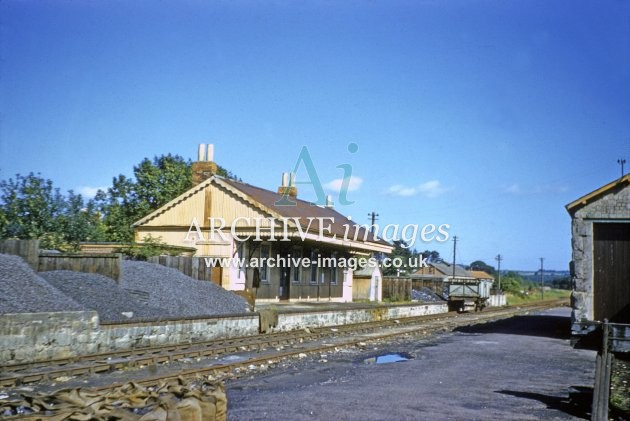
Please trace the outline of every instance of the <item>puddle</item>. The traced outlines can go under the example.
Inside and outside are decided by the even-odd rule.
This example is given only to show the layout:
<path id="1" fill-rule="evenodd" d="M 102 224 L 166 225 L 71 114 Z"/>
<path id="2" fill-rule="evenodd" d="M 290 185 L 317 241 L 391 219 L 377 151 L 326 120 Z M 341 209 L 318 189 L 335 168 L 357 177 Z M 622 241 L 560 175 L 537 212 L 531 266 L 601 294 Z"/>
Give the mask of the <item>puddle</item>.
<path id="1" fill-rule="evenodd" d="M 390 353 L 368 358 L 362 361 L 367 364 L 383 364 L 399 362 L 406 361 L 410 360 L 412 358 L 409 354 L 405 353 Z"/>

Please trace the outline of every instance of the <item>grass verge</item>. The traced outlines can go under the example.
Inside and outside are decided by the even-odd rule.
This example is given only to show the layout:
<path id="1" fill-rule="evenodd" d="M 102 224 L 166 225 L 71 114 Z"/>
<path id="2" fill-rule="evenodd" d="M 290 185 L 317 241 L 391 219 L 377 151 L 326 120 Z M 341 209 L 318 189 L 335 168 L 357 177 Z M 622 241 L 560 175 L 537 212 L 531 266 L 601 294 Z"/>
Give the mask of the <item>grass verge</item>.
<path id="1" fill-rule="evenodd" d="M 533 303 L 537 301 L 542 301 L 542 295 L 540 290 L 535 290 L 527 294 L 522 294 L 506 293 L 507 297 L 507 305 L 516 305 Z M 565 298 L 569 298 L 571 293 L 572 292 L 568 290 L 552 289 L 544 292 L 544 301 L 553 300 Z"/>

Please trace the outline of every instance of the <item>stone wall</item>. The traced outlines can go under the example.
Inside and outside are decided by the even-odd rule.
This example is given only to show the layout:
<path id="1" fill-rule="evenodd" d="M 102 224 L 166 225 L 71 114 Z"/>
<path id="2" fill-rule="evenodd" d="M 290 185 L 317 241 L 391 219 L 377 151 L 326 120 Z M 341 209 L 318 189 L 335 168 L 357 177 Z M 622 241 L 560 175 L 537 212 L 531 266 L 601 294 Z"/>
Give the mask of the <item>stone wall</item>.
<path id="1" fill-rule="evenodd" d="M 0 316 L 0 365 L 4 365 L 47 360 L 139 347 L 187 343 L 231 337 L 253 335 L 259 332 L 258 314 L 188 320 L 122 324 L 108 324 L 100 325 L 97 313 L 92 311 L 74 312 L 4 314 Z"/>
<path id="2" fill-rule="evenodd" d="M 232 337 L 255 335 L 259 330 L 258 314 L 246 314 L 248 315 L 210 318 L 181 321 L 168 321 L 148 323 L 113 324 L 102 325 L 100 341 L 109 349 L 113 350 L 162 345 L 197 342 Z"/>
<path id="3" fill-rule="evenodd" d="M 593 320 L 594 316 L 593 307 L 593 223 L 600 221 L 628 221 L 630 217 L 630 186 L 626 184 L 612 189 L 601 197 L 577 209 L 572 215 L 572 257 L 571 268 L 573 287 L 571 299 L 573 311 L 572 310 L 573 331 L 577 333 L 581 329 L 578 323 L 582 321 Z"/>
<path id="4" fill-rule="evenodd" d="M 99 319 L 97 313 L 93 311 L 75 311 L 71 312 L 37 313 L 4 314 L 0 316 L 0 365 L 64 358 L 82 354 L 98 352 L 100 345 Z"/>
<path id="5" fill-rule="evenodd" d="M 446 303 L 433 303 L 429 304 L 408 305 L 391 307 L 380 307 L 357 309 L 334 310 L 322 311 L 314 311 L 303 313 L 279 313 L 275 331 L 285 331 L 298 329 L 302 329 L 308 327 L 321 327 L 375 321 L 444 313 L 448 313 L 448 307 Z"/>
<path id="6" fill-rule="evenodd" d="M 81 355 L 142 347 L 187 343 L 259 334 L 260 316 L 256 313 L 224 317 L 156 322 L 100 324 L 97 313 L 92 311 L 73 312 L 0 314 L 0 365 L 5 365 L 64 358 Z M 446 304 L 433 303 L 389 307 L 320 311 L 301 313 L 279 313 L 275 330 L 283 331 L 308 327 L 329 326 L 446 313 L 448 309 Z"/>

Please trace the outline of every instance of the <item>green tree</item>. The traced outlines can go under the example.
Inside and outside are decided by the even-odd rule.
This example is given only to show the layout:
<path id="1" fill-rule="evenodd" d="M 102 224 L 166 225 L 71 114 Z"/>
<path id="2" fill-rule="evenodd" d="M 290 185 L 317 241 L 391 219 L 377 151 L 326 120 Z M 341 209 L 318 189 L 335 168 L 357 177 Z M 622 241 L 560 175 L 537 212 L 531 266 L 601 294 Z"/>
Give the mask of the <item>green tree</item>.
<path id="1" fill-rule="evenodd" d="M 89 240 L 97 240 L 102 238 L 101 228 L 102 224 L 92 202 L 85 206 L 82 196 L 69 191 L 67 197 L 63 196 L 58 188 L 54 188 L 52 181 L 44 178 L 39 174 L 30 173 L 26 176 L 17 174 L 15 178 L 0 181 L 0 238 L 40 239 L 42 248 L 56 248 L 69 249 L 78 247 L 79 242 Z"/>
<path id="2" fill-rule="evenodd" d="M 168 154 L 154 157 L 153 161 L 146 158 L 133 168 L 134 178 L 129 178 L 124 175 L 119 175 L 113 179 L 111 188 L 107 192 L 101 191 L 97 192 L 96 200 L 98 207 L 104 216 L 105 234 L 109 241 L 131 243 L 134 239 L 133 223 L 162 206 L 192 187 L 191 162 L 184 160 L 181 156 Z M 236 176 L 224 168 L 219 166 L 217 170 L 217 175 L 228 178 L 236 179 Z"/>
<path id="3" fill-rule="evenodd" d="M 4 238 L 36 239 L 42 238 L 47 234 L 51 234 L 57 231 L 57 217 L 62 211 L 64 205 L 62 196 L 58 189 L 54 188 L 51 180 L 44 179 L 40 174 L 29 173 L 26 177 L 18 174 L 13 178 L 0 181 L 0 200 L 3 215 L 0 235 Z"/>
<path id="4" fill-rule="evenodd" d="M 472 270 L 483 271 L 491 275 L 495 275 L 496 271 L 494 267 L 480 260 L 476 260 L 469 265 L 469 269 Z"/>
<path id="5" fill-rule="evenodd" d="M 516 294 L 520 294 L 521 291 L 528 290 L 530 285 L 523 277 L 516 273 L 510 271 L 503 275 L 502 274 L 501 283 L 502 290 L 508 292 Z"/>
<path id="6" fill-rule="evenodd" d="M 443 261 L 438 251 L 434 250 L 426 250 L 421 253 L 420 254 L 424 257 L 425 257 L 428 262 L 439 262 Z"/>
<path id="7" fill-rule="evenodd" d="M 65 199 L 65 204 L 63 213 L 58 217 L 58 230 L 62 235 L 65 241 L 72 249 L 77 250 L 80 242 L 91 241 L 103 241 L 105 237 L 104 225 L 101 219 L 101 215 L 98 211 L 94 200 L 89 200 L 86 204 L 80 194 L 76 194 L 70 189 Z"/>
<path id="8" fill-rule="evenodd" d="M 406 243 L 402 240 L 393 240 L 394 249 L 388 256 L 392 261 L 397 258 L 400 258 L 402 262 L 402 267 L 388 267 L 383 270 L 383 275 L 387 275 L 391 276 L 400 274 L 401 275 L 409 274 L 412 270 L 409 266 L 410 259 L 414 256 L 414 252 L 412 252 Z"/>

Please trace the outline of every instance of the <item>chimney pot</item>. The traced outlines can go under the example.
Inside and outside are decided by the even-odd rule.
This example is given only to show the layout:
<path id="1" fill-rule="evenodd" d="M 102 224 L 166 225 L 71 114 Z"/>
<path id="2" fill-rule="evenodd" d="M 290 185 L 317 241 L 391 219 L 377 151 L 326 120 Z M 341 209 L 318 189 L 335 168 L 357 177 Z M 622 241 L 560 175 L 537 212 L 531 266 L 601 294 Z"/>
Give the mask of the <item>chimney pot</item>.
<path id="1" fill-rule="evenodd" d="M 211 177 L 217 173 L 218 167 L 213 161 L 213 155 L 214 149 L 212 144 L 200 144 L 198 150 L 198 161 L 192 163 L 192 185 L 196 186 Z"/>
<path id="2" fill-rule="evenodd" d="M 295 173 L 290 173 L 284 172 L 282 175 L 282 185 L 278 187 L 278 194 L 285 196 L 293 197 L 293 198 L 297 197 L 297 189 L 295 186 Z"/>
<path id="3" fill-rule="evenodd" d="M 198 160 L 196 161 L 200 162 L 205 161 L 206 152 L 206 148 L 205 144 L 199 144 L 198 149 Z"/>

